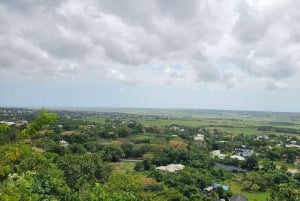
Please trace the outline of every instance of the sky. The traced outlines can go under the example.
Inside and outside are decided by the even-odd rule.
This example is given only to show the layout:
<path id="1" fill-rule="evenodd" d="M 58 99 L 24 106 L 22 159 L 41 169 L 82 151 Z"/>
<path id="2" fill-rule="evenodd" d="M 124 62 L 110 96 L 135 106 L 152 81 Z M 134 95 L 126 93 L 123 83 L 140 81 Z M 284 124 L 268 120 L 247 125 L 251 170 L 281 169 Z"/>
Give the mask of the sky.
<path id="1" fill-rule="evenodd" d="M 46 0 L 42 1 L 30 0 L 1 0 L 0 8 L 0 106 L 11 107 L 114 107 L 187 108 L 212 109 L 280 111 L 300 112 L 300 1 L 284 0 L 163 0 L 116 0 L 112 1 L 102 0 Z"/>

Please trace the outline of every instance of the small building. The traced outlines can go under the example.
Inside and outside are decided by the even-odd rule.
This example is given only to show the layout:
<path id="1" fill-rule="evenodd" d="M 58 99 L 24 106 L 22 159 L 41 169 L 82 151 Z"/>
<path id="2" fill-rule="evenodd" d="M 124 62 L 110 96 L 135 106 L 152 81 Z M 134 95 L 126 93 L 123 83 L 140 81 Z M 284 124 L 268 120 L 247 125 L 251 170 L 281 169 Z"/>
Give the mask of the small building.
<path id="1" fill-rule="evenodd" d="M 231 156 L 230 157 L 230 158 L 240 160 L 238 161 L 243 161 L 246 159 L 242 156 L 237 155 L 233 155 Z"/>
<path id="2" fill-rule="evenodd" d="M 225 191 L 228 191 L 229 190 L 229 186 L 221 184 L 215 183 L 211 184 L 213 185 L 207 187 L 203 189 L 203 193 L 208 194 L 206 195 L 211 195 L 216 189 L 221 188 Z"/>
<path id="3" fill-rule="evenodd" d="M 211 186 L 215 189 L 216 189 L 220 187 L 224 190 L 227 191 L 229 190 L 229 186 L 221 184 L 215 183 Z"/>
<path id="4" fill-rule="evenodd" d="M 229 201 L 248 201 L 248 199 L 241 194 L 239 193 L 235 195 L 230 198 Z"/>
<path id="5" fill-rule="evenodd" d="M 218 158 L 223 159 L 228 155 L 224 154 L 221 154 L 220 150 L 214 150 L 210 152 L 213 158 L 217 157 Z"/>
<path id="6" fill-rule="evenodd" d="M 65 147 L 67 147 L 69 144 L 70 143 L 64 140 L 60 140 L 62 141 L 59 141 L 59 145 Z"/>
<path id="7" fill-rule="evenodd" d="M 244 145 L 242 145 L 240 146 L 235 148 L 235 151 L 236 155 L 245 156 L 243 157 L 248 157 L 253 155 L 253 150 L 249 149 Z"/>
<path id="8" fill-rule="evenodd" d="M 14 122 L 2 121 L 0 121 L 0 124 L 5 124 L 9 126 L 11 126 L 15 124 Z"/>
<path id="9" fill-rule="evenodd" d="M 181 164 L 170 164 L 166 166 L 160 166 L 155 168 L 158 170 L 169 172 L 174 172 L 184 169 L 185 166 Z"/>
<path id="10" fill-rule="evenodd" d="M 210 186 L 203 189 L 203 191 L 204 193 L 208 195 L 212 193 L 214 189 L 212 186 Z"/>
<path id="11" fill-rule="evenodd" d="M 290 144 L 285 146 L 288 148 L 300 148 L 300 145 Z"/>
<path id="12" fill-rule="evenodd" d="M 197 141 L 204 141 L 204 135 L 200 134 L 198 134 L 194 136 L 194 140 Z"/>
<path id="13" fill-rule="evenodd" d="M 28 121 L 22 120 L 24 121 L 16 121 L 15 124 L 16 127 L 20 127 L 28 124 Z"/>

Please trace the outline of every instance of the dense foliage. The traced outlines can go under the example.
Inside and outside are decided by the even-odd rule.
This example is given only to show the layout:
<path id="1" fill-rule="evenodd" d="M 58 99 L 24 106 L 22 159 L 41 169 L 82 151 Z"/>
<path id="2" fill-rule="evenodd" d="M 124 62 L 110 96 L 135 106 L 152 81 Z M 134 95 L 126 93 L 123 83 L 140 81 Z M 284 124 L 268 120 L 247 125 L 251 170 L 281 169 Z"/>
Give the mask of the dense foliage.
<path id="1" fill-rule="evenodd" d="M 299 170 L 299 165 L 295 165 L 300 156 L 298 148 L 293 147 L 275 146 L 280 143 L 299 141 L 297 137 L 270 135 L 265 138 L 256 135 L 232 134 L 218 129 L 201 126 L 190 126 L 171 123 L 167 125 L 160 125 L 159 121 L 166 117 L 148 116 L 155 124 L 149 125 L 136 119 L 143 117 L 126 114 L 104 113 L 102 121 L 96 122 L 97 118 L 91 119 L 94 113 L 88 114 L 62 112 L 50 113 L 43 109 L 38 113 L 15 114 L 8 118 L 25 118 L 30 120 L 29 124 L 18 127 L 0 123 L 0 200 L 89 200 L 93 201 L 104 200 L 118 201 L 163 200 L 178 201 L 176 200 L 208 201 L 222 198 L 228 200 L 237 190 L 251 194 L 266 194 L 269 201 L 277 201 L 282 200 L 295 201 L 300 199 L 300 173 L 291 174 L 287 170 L 292 167 Z M 241 145 L 253 148 L 255 154 L 240 161 L 229 156 L 234 152 L 234 148 Z M 179 163 L 185 166 L 183 170 L 172 172 L 166 172 L 155 169 L 159 166 Z M 232 172 L 216 168 L 216 162 L 248 170 L 240 173 Z M 211 193 L 205 193 L 204 189 L 214 183 L 218 183 L 231 186 L 229 190 L 218 188 Z M 211 157 L 210 152 L 217 149 L 228 155 L 223 158 Z M 206 138 L 202 141 L 195 141 L 194 137 L 199 132 Z M 276 132 L 273 128 L 259 126 L 257 130 L 272 129 Z M 130 164 L 131 168 L 123 168 Z"/>

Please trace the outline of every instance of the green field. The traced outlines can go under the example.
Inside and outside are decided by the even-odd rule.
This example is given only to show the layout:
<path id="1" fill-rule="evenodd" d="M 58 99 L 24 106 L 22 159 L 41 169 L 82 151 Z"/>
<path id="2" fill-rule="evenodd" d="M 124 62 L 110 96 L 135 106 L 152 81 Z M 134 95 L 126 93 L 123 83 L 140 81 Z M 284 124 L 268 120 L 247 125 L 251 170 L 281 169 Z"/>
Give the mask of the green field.
<path id="1" fill-rule="evenodd" d="M 228 134 L 240 134 L 242 133 L 246 135 L 268 135 L 272 134 L 279 135 L 292 135 L 298 137 L 300 136 L 300 117 L 294 117 L 284 113 L 283 114 L 263 113 L 259 115 L 248 115 L 236 113 L 196 113 L 191 111 L 191 114 L 187 111 L 182 112 L 174 110 L 169 111 L 159 110 L 126 110 L 119 113 L 122 117 L 122 121 L 135 121 L 146 126 L 150 126 L 163 127 L 173 125 L 198 128 L 217 129 Z M 256 128 L 265 126 L 277 129 L 293 129 L 299 133 L 268 130 L 259 130 Z M 107 120 L 113 120 L 109 118 L 99 117 L 97 118 L 89 118 L 84 120 L 94 123 L 100 123 L 104 124 Z M 123 112 L 128 112 L 125 117 Z"/>
<path id="2" fill-rule="evenodd" d="M 239 182 L 229 181 L 226 183 L 230 186 L 230 190 L 234 193 L 233 194 L 241 193 L 242 194 L 250 200 L 248 201 L 267 201 L 268 198 L 270 194 L 270 192 L 252 192 L 254 193 L 242 191 L 242 189 L 241 184 Z"/>

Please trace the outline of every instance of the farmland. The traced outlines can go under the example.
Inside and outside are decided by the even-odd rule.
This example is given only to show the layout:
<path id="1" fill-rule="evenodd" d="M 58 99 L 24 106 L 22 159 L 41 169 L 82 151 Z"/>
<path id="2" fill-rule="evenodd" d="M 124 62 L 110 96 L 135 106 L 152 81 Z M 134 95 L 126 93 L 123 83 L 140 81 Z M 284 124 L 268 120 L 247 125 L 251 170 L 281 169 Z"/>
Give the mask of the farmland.
<path id="1" fill-rule="evenodd" d="M 84 111 L 60 110 L 52 110 L 8 109 L 0 109 L 1 125 L 1 143 L 0 152 L 2 157 L 1 162 L 1 181 L 0 196 L 1 200 L 26 199 L 32 196 L 34 200 L 46 199 L 73 200 L 99 200 L 103 199 L 124 200 L 198 200 L 228 199 L 239 192 L 251 201 L 288 200 L 297 200 L 299 196 L 300 177 L 299 152 L 300 114 L 295 113 L 202 110 L 142 109 L 96 109 Z M 164 169 L 169 164 L 179 164 L 180 169 Z M 18 126 L 11 124 L 22 120 L 29 123 Z M 215 184 L 229 186 L 223 189 L 210 186 Z M 21 185 L 29 186 L 25 192 Z M 51 191 L 43 182 L 49 183 Z M 43 175 L 39 174 L 40 170 L 46 173 Z M 110 193 L 110 189 L 114 189 L 114 194 Z M 222 164 L 222 169 L 215 164 Z M 5 122 L 13 122 L 7 126 Z M 282 194 L 277 192 L 287 192 Z"/>

